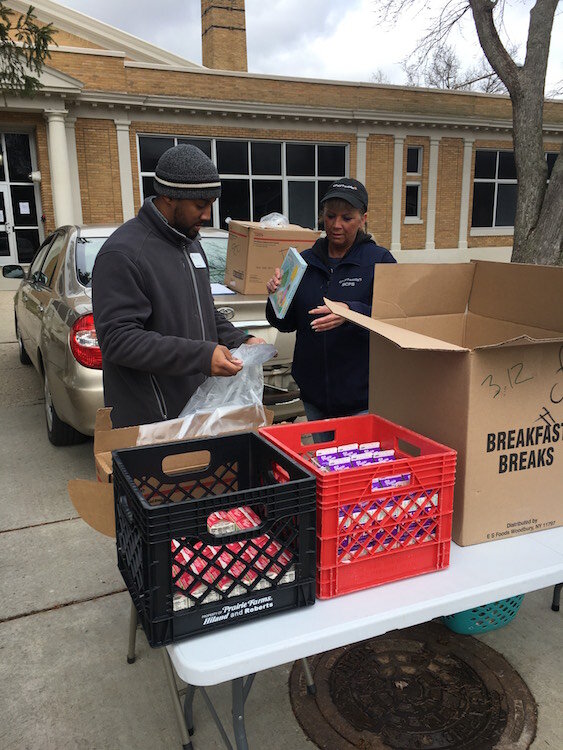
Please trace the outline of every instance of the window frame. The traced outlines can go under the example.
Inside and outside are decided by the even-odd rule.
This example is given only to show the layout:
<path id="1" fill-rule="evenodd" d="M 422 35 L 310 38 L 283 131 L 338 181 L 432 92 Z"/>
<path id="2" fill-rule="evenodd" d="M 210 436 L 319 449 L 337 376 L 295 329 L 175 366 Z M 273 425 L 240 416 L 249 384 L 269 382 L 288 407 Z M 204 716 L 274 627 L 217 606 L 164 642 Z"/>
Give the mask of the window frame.
<path id="1" fill-rule="evenodd" d="M 421 214 L 421 210 L 422 200 L 421 202 L 422 185 L 422 181 L 414 181 L 408 180 L 405 184 L 405 197 L 404 212 L 405 210 L 404 221 L 405 224 L 422 224 L 423 220 Z M 417 187 L 417 214 L 412 216 L 411 215 L 407 216 L 406 211 L 406 196 L 408 187 Z"/>
<path id="2" fill-rule="evenodd" d="M 407 225 L 422 224 L 424 223 L 422 216 L 422 178 L 424 151 L 424 146 L 420 145 L 406 145 L 406 164 L 405 197 L 403 207 L 403 223 Z M 417 187 L 417 211 L 416 215 L 407 215 L 407 187 Z M 412 172 L 408 170 L 408 163 L 409 151 L 416 151 L 417 155 L 417 171 Z"/>
<path id="3" fill-rule="evenodd" d="M 494 178 L 475 178 L 475 165 L 473 168 L 473 189 L 471 205 L 471 217 L 470 236 L 512 236 L 514 233 L 514 225 L 496 225 L 496 219 L 499 185 L 518 185 L 517 178 L 498 178 L 500 158 L 500 153 L 510 153 L 514 154 L 514 148 L 476 148 L 474 164 L 477 157 L 477 152 L 492 152 L 496 154 L 495 163 L 495 174 Z M 473 203 L 474 187 L 476 183 L 479 184 L 494 184 L 493 202 L 492 211 L 492 225 L 483 227 L 473 226 Z"/>
<path id="4" fill-rule="evenodd" d="M 41 263 L 41 266 L 37 275 L 36 283 L 46 288 L 53 289 L 57 271 L 61 262 L 61 258 L 65 253 L 66 248 L 68 244 L 68 236 L 65 231 L 56 231 L 54 235 L 53 239 Z M 47 262 L 51 259 L 51 252 L 55 246 L 56 252 L 55 256 L 57 260 L 48 278 L 44 271 Z M 57 244 L 62 240 L 62 245 Z"/>
<path id="5" fill-rule="evenodd" d="M 417 146 L 407 145 L 406 171 L 406 175 L 411 175 L 422 176 L 423 162 L 424 146 Z M 408 154 L 409 150 L 415 151 L 416 149 L 418 155 L 417 162 L 418 170 L 414 172 L 408 172 Z"/>
<path id="6" fill-rule="evenodd" d="M 56 236 L 56 232 L 51 234 L 41 243 L 29 264 L 27 279 L 31 281 L 34 274 L 40 271 L 44 260 L 49 249 Z"/>
<path id="7" fill-rule="evenodd" d="M 211 141 L 211 159 L 217 166 L 217 141 L 241 141 L 247 143 L 248 163 L 248 174 L 244 175 L 225 172 L 219 174 L 222 180 L 236 179 L 248 181 L 250 217 L 254 216 L 254 199 L 252 187 L 253 182 L 268 181 L 279 181 L 281 185 L 281 193 L 282 213 L 289 217 L 289 181 L 314 182 L 314 197 L 316 214 L 313 218 L 314 228 L 318 228 L 319 183 L 336 180 L 348 175 L 350 162 L 350 143 L 339 141 L 325 141 L 259 138 L 250 136 L 246 138 L 205 136 L 193 136 L 184 134 L 150 133 L 137 132 L 137 155 L 140 198 L 144 201 L 143 178 L 154 176 L 154 172 L 141 172 L 140 155 L 140 139 L 153 137 L 157 138 L 173 138 L 175 146 L 181 138 L 189 138 L 193 141 Z M 252 142 L 281 144 L 281 174 L 254 174 L 252 167 Z M 287 145 L 312 145 L 315 149 L 315 166 L 314 175 L 287 175 Z M 341 146 L 344 150 L 344 160 L 345 174 L 329 176 L 319 174 L 319 146 Z M 220 200 L 213 203 L 211 227 L 226 229 L 220 223 Z"/>

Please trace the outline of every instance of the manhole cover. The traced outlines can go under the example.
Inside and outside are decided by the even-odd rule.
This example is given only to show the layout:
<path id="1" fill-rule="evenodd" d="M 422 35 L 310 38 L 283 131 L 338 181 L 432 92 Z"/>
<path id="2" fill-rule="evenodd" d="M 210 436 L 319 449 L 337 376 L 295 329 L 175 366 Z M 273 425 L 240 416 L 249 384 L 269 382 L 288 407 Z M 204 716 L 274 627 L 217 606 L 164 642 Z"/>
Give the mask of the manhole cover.
<path id="1" fill-rule="evenodd" d="M 307 693 L 305 677 L 300 662 L 296 662 L 290 675 L 290 694 L 293 710 L 304 732 L 323 750 L 478 750 L 522 750 L 530 746 L 536 734 L 537 708 L 532 695 L 519 675 L 500 654 L 472 637 L 456 635 L 439 623 L 427 623 L 313 657 L 309 662 L 317 690 L 315 697 Z"/>

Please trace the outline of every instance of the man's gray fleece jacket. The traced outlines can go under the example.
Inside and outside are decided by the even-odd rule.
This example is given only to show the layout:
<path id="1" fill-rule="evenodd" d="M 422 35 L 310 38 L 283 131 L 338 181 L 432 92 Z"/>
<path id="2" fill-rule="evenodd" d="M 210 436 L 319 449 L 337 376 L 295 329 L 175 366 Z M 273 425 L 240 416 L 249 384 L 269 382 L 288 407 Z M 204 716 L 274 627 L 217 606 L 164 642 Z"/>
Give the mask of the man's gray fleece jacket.
<path id="1" fill-rule="evenodd" d="M 118 228 L 105 243 L 98 255 L 94 266 L 92 284 L 94 321 L 102 353 L 105 404 L 112 407 L 112 421 L 115 428 L 176 418 L 193 393 L 210 373 L 212 354 L 218 342 L 232 349 L 244 342 L 248 336 L 240 332 L 215 309 L 210 289 L 207 261 L 199 242 L 191 240 L 168 225 L 148 197 L 140 210 L 138 216 Z M 197 254 L 206 261 L 204 267 L 198 267 Z"/>

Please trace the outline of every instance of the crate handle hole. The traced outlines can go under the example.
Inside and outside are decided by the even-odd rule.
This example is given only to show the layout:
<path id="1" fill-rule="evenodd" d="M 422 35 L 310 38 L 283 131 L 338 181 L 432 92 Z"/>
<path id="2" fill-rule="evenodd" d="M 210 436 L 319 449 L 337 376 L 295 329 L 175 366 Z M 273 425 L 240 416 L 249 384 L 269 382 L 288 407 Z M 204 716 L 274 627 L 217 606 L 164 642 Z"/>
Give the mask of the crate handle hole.
<path id="1" fill-rule="evenodd" d="M 398 440 L 398 446 L 400 451 L 414 457 L 417 457 L 421 455 L 421 451 L 420 447 L 416 446 L 400 438 Z"/>
<path id="2" fill-rule="evenodd" d="M 211 456 L 210 452 L 206 450 L 200 451 L 188 452 L 166 456 L 162 462 L 162 472 L 168 475 L 172 476 L 200 471 L 209 468 L 211 460 Z"/>
<path id="3" fill-rule="evenodd" d="M 301 434 L 301 445 L 306 445 L 326 443 L 331 443 L 335 441 L 335 430 L 320 430 Z"/>

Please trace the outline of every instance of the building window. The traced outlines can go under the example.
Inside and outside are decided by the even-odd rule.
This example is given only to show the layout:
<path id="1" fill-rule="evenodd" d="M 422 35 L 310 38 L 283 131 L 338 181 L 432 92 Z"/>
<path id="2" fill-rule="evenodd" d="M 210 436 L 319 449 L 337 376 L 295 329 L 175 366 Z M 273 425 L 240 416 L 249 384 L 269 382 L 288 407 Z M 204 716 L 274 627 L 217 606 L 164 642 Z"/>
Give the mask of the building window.
<path id="1" fill-rule="evenodd" d="M 407 178 L 405 198 L 405 223 L 421 223 L 421 197 L 422 185 L 421 180 L 422 172 L 423 146 L 409 147 L 407 149 Z M 411 179 L 414 177 L 419 179 Z"/>
<path id="2" fill-rule="evenodd" d="M 406 187 L 405 216 L 405 221 L 421 218 L 421 183 L 413 183 L 407 182 Z"/>
<path id="3" fill-rule="evenodd" d="M 551 174 L 556 161 L 559 154 L 555 152 L 548 152 L 545 154 L 547 163 L 548 171 L 547 179 L 549 180 L 551 178 Z"/>
<path id="4" fill-rule="evenodd" d="M 226 218 L 258 221 L 264 215 L 274 212 L 285 214 L 290 222 L 312 228 L 317 227 L 320 201 L 333 181 L 347 174 L 348 158 L 348 146 L 341 144 L 302 143 L 230 139 L 203 139 L 167 136 L 139 135 L 139 169 L 142 199 L 153 194 L 153 176 L 158 158 L 166 149 L 179 143 L 189 143 L 202 149 L 216 164 L 222 180 L 222 195 L 213 208 L 213 226 L 225 228 Z"/>
<path id="5" fill-rule="evenodd" d="M 475 159 L 472 219 L 472 228 L 484 228 L 513 227 L 516 208 L 517 188 L 516 171 L 513 151 L 476 150 Z"/>
<path id="6" fill-rule="evenodd" d="M 413 174 L 420 175 L 422 172 L 422 163 L 423 147 L 407 147 L 407 174 Z"/>

